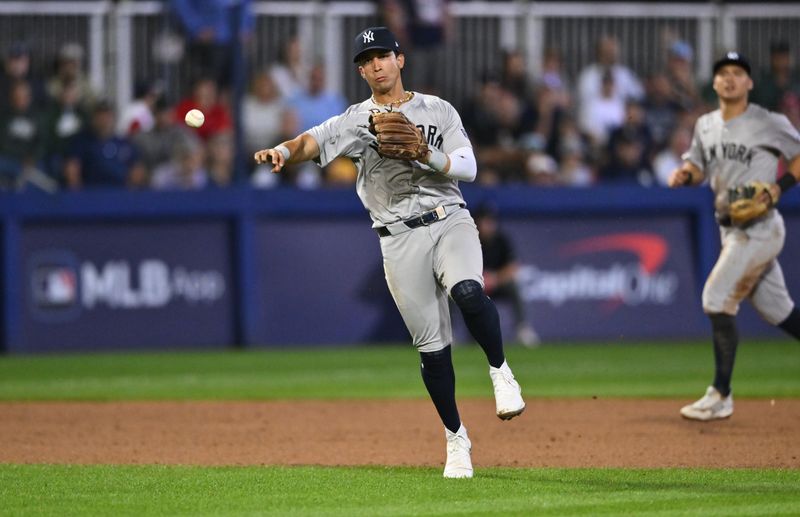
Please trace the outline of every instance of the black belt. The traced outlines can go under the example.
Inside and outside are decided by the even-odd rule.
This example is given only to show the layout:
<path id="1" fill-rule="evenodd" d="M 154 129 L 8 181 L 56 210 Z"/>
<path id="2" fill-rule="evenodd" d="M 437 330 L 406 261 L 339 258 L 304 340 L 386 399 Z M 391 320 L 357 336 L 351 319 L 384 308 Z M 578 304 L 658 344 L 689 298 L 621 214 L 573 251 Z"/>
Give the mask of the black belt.
<path id="1" fill-rule="evenodd" d="M 440 211 L 437 208 L 424 213 L 419 216 L 402 221 L 403 224 L 410 229 L 414 229 L 423 226 L 427 226 L 445 218 L 448 214 L 445 212 L 441 212 L 444 215 L 440 215 Z M 374 228 L 380 237 L 384 237 L 392 235 L 392 234 L 386 226 Z M 463 207 L 460 203 L 458 206 Z"/>

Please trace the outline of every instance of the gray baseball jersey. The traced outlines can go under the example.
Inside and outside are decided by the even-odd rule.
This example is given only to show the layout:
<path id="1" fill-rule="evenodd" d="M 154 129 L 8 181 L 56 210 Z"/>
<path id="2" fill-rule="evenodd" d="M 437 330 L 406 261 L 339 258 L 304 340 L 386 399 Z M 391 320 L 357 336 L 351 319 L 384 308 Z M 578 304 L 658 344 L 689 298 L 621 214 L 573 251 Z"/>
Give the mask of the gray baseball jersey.
<path id="1" fill-rule="evenodd" d="M 404 226 L 401 222 L 438 208 L 437 212 L 444 220 L 399 233 L 381 237 L 380 241 L 387 284 L 416 346 L 422 352 L 438 351 L 451 344 L 452 334 L 448 300 L 450 288 L 462 280 L 475 280 L 483 285 L 481 248 L 474 222 L 465 206 L 457 181 L 416 162 L 383 158 L 378 154 L 376 137 L 369 132 L 369 116 L 389 109 L 370 100 L 349 107 L 343 114 L 332 118 L 308 131 L 321 149 L 317 162 L 323 166 L 340 156 L 351 157 L 358 171 L 356 183 L 358 196 L 369 213 L 375 228 Z M 448 154 L 460 148 L 471 146 L 458 114 L 451 104 L 437 97 L 415 93 L 411 100 L 391 109 L 403 113 L 423 131 L 429 145 Z"/>
<path id="2" fill-rule="evenodd" d="M 351 106 L 343 113 L 307 131 L 316 141 L 320 149 L 319 164 L 324 166 L 337 157 L 346 156 L 353 160 L 358 171 L 357 184 L 357 193 L 373 221 L 375 227 L 382 226 L 417 215 L 441 205 L 465 204 L 458 187 L 457 181 L 432 171 L 422 164 L 400 160 L 385 159 L 378 155 L 376 139 L 369 131 L 369 118 L 371 114 L 390 110 L 369 100 Z M 458 114 L 451 104 L 435 96 L 415 93 L 411 100 L 392 109 L 402 112 L 423 131 L 429 146 L 435 147 L 447 154 L 461 147 L 471 146 Z"/>
<path id="3" fill-rule="evenodd" d="M 800 135 L 784 115 L 771 112 L 757 105 L 749 104 L 744 113 L 727 121 L 723 120 L 719 109 L 698 118 L 691 147 L 683 157 L 703 170 L 715 195 L 715 209 L 719 219 L 724 221 L 728 210 L 727 190 L 751 181 L 775 182 L 780 155 L 790 159 L 800 154 Z M 744 229 L 721 225 L 722 252 L 706 282 L 703 294 L 703 307 L 707 313 L 723 313 L 735 315 L 742 300 L 747 296 L 761 315 L 772 324 L 779 323 L 788 316 L 794 305 L 787 291 L 780 265 L 776 259 L 784 244 L 785 234 L 784 222 L 777 210 L 772 209 L 766 218 Z"/>

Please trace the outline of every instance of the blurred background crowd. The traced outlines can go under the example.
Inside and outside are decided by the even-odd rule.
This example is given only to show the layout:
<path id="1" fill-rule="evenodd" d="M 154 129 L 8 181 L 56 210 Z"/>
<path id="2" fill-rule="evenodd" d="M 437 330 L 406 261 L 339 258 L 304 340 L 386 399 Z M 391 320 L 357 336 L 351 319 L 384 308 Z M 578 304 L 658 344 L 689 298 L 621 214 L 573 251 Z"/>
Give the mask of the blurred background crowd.
<path id="1" fill-rule="evenodd" d="M 277 177 L 250 159 L 256 150 L 271 147 L 343 111 L 350 104 L 364 100 L 330 87 L 324 59 L 300 59 L 316 52 L 305 48 L 295 34 L 281 39 L 275 60 L 258 59 L 253 34 L 258 29 L 250 1 L 241 2 L 234 11 L 225 0 L 168 0 L 165 15 L 176 28 L 184 52 L 173 77 L 147 76 L 133 78 L 133 99 L 121 105 L 87 79 L 86 47 L 77 42 L 64 42 L 54 55 L 41 54 L 23 37 L 8 43 L 3 50 L 0 83 L 0 190 L 42 189 L 49 192 L 96 187 L 143 189 L 207 189 L 245 183 L 261 189 L 287 184 L 307 189 L 353 184 L 356 172 L 350 160 L 337 160 L 323 170 L 310 163 L 294 167 Z M 583 187 L 601 184 L 665 185 L 667 177 L 689 146 L 696 117 L 717 107 L 710 80 L 696 77 L 696 52 L 691 43 L 671 33 L 654 34 L 660 45 L 660 61 L 645 71 L 625 63 L 619 37 L 612 32 L 600 34 L 590 42 L 594 60 L 574 73 L 567 72 L 568 51 L 554 44 L 543 48 L 537 73 L 531 71 L 523 48 L 503 48 L 476 72 L 477 84 L 463 98 L 449 98 L 440 80 L 453 66 L 443 51 L 453 44 L 453 25 L 446 0 L 382 0 L 379 7 L 380 22 L 393 29 L 408 55 L 403 84 L 410 90 L 439 94 L 457 106 L 474 147 L 479 165 L 478 182 L 485 185 L 518 184 Z M 750 101 L 787 115 L 794 125 L 800 128 L 800 71 L 795 62 L 798 43 L 777 38 L 769 41 L 768 60 L 752 63 L 755 86 Z M 205 112 L 204 126 L 193 130 L 182 123 L 184 114 L 193 107 Z M 169 42 L 162 42 L 161 53 L 169 53 Z M 353 64 L 344 73 L 356 75 Z"/>

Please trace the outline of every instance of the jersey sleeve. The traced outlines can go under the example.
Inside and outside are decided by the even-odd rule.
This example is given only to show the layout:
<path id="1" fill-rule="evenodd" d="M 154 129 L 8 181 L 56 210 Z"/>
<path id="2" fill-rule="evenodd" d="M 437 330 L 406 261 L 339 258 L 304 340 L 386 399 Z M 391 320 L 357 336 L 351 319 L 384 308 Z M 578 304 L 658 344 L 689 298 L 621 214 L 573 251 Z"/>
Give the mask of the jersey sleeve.
<path id="1" fill-rule="evenodd" d="M 785 115 L 774 113 L 772 115 L 774 122 L 773 129 L 775 132 L 770 139 L 771 145 L 774 145 L 783 156 L 790 160 L 800 155 L 800 134 Z"/>
<path id="2" fill-rule="evenodd" d="M 306 131 L 317 143 L 321 153 L 314 161 L 323 167 L 338 157 L 342 156 L 351 157 L 357 157 L 361 155 L 364 145 L 358 135 L 358 127 L 349 110 L 343 114 L 332 117 L 321 124 Z"/>
<path id="3" fill-rule="evenodd" d="M 460 116 L 456 110 L 450 103 L 443 101 L 443 118 L 442 122 L 443 134 L 443 145 L 442 152 L 448 154 L 460 148 L 472 146 L 465 130 Z"/>
<path id="4" fill-rule="evenodd" d="M 690 162 L 702 170 L 705 168 L 705 156 L 703 150 L 702 142 L 700 138 L 700 132 L 699 127 L 702 121 L 698 121 L 695 127 L 693 136 L 689 150 L 682 155 L 682 159 Z"/>

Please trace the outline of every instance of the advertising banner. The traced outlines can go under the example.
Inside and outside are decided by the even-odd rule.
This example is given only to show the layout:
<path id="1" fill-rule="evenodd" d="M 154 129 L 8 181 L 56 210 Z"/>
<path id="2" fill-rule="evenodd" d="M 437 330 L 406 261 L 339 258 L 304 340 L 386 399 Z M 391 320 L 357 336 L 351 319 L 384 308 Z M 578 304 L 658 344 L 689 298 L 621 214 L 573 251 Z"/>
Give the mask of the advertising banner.
<path id="1" fill-rule="evenodd" d="M 512 242 L 520 265 L 519 286 L 528 320 L 545 341 L 597 339 L 613 340 L 666 338 L 705 335 L 705 324 L 695 275 L 689 221 L 684 217 L 604 217 L 574 218 L 501 219 L 500 228 Z M 514 340 L 516 324 L 501 297 L 496 302 L 501 312 L 506 340 Z M 462 327 L 457 335 L 468 340 Z"/>
<path id="2" fill-rule="evenodd" d="M 21 249 L 23 281 L 19 347 L 25 352 L 132 349 L 168 349 L 228 346 L 235 338 L 233 277 L 230 253 L 230 231 L 224 222 L 182 222 L 28 224 L 23 227 Z"/>
<path id="3" fill-rule="evenodd" d="M 504 220 L 501 225 L 514 244 L 521 265 L 520 288 L 530 320 L 546 340 L 585 339 L 621 339 L 662 338 L 705 335 L 705 319 L 702 313 L 692 257 L 692 247 L 688 219 L 676 216 L 653 218 L 598 218 L 594 220 L 562 218 Z M 266 221 L 258 227 L 260 305 L 266 308 L 258 341 L 264 344 L 351 343 L 409 339 L 384 280 L 378 238 L 365 221 L 338 221 L 321 223 L 317 221 Z M 497 299 L 507 336 L 513 336 L 514 322 L 503 299 Z M 454 329 L 459 339 L 467 339 L 460 316 L 454 312 Z"/>
<path id="4" fill-rule="evenodd" d="M 409 339 L 402 320 L 385 283 L 378 236 L 370 227 L 369 219 L 361 218 L 329 220 L 264 220 L 257 225 L 256 235 L 259 276 L 257 288 L 258 305 L 264 308 L 264 317 L 260 320 L 255 342 L 264 345 L 311 344 L 347 344 L 386 341 L 401 341 Z"/>

